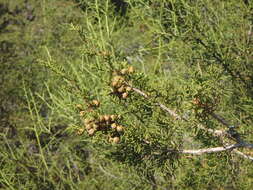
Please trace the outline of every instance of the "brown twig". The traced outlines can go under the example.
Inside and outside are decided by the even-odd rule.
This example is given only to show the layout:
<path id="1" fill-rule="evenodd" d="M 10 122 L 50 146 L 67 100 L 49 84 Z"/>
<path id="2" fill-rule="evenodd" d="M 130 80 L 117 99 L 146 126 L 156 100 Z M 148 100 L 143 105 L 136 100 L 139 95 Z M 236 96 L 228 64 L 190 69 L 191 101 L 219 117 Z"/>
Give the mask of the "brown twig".
<path id="1" fill-rule="evenodd" d="M 252 157 L 241 152 L 235 149 L 232 151 L 241 156 L 242 156 L 242 157 L 250 160 L 253 161 L 253 157 Z"/>

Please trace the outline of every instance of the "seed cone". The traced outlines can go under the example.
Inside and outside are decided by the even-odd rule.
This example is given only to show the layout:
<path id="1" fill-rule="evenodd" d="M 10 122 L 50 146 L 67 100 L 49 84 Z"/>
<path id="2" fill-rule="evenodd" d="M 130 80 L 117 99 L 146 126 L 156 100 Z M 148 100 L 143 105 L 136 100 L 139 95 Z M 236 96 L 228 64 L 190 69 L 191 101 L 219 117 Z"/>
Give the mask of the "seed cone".
<path id="1" fill-rule="evenodd" d="M 86 130 L 88 130 L 92 128 L 92 125 L 90 124 L 86 124 L 88 125 L 85 125 Z"/>
<path id="2" fill-rule="evenodd" d="M 95 130 L 93 129 L 89 129 L 88 132 L 89 135 L 92 136 L 95 134 Z"/>
<path id="3" fill-rule="evenodd" d="M 84 130 L 85 129 L 81 128 L 77 130 L 77 134 L 79 135 L 83 134 Z"/>
<path id="4" fill-rule="evenodd" d="M 128 87 L 125 88 L 126 92 L 128 92 L 132 90 L 132 88 L 128 86 Z"/>
<path id="5" fill-rule="evenodd" d="M 123 86 L 120 87 L 120 89 L 119 87 L 117 91 L 120 93 L 121 93 L 125 91 L 125 87 Z"/>
<path id="6" fill-rule="evenodd" d="M 85 115 L 85 111 L 80 111 L 80 113 L 79 113 L 81 117 Z"/>
<path id="7" fill-rule="evenodd" d="M 116 129 L 117 127 L 116 123 L 113 123 L 111 126 L 112 129 Z"/>
<path id="8" fill-rule="evenodd" d="M 118 137 L 114 137 L 113 139 L 113 143 L 118 144 L 120 142 L 120 138 Z"/>
<path id="9" fill-rule="evenodd" d="M 92 120 L 90 119 L 86 119 L 88 118 L 84 119 L 84 124 L 86 125 L 92 122 Z"/>
<path id="10" fill-rule="evenodd" d="M 123 126 L 120 125 L 116 127 L 117 132 L 122 132 L 124 130 Z"/>
<path id="11" fill-rule="evenodd" d="M 127 98 L 128 94 L 127 92 L 126 92 L 122 94 L 122 98 L 125 99 Z"/>
<path id="12" fill-rule="evenodd" d="M 120 87 L 121 86 L 123 81 L 124 81 L 124 78 L 121 76 L 115 76 L 112 80 L 111 86 L 112 85 L 114 87 Z"/>
<path id="13" fill-rule="evenodd" d="M 124 75 L 128 73 L 128 69 L 123 69 L 119 72 L 123 75 Z"/>
<path id="14" fill-rule="evenodd" d="M 105 121 L 109 121 L 110 120 L 110 116 L 108 115 L 104 115 L 104 119 Z"/>
<path id="15" fill-rule="evenodd" d="M 130 74 L 134 72 L 134 70 L 133 66 L 130 66 L 128 69 L 128 73 L 130 73 Z"/>
<path id="16" fill-rule="evenodd" d="M 101 103 L 97 100 L 93 100 L 92 103 L 92 105 L 98 107 L 100 104 Z"/>
<path id="17" fill-rule="evenodd" d="M 82 109 L 83 106 L 81 104 L 77 104 L 76 107 L 76 108 L 81 109 Z"/>
<path id="18" fill-rule="evenodd" d="M 117 118 L 117 116 L 115 115 L 110 115 L 110 117 L 111 121 L 115 121 Z"/>

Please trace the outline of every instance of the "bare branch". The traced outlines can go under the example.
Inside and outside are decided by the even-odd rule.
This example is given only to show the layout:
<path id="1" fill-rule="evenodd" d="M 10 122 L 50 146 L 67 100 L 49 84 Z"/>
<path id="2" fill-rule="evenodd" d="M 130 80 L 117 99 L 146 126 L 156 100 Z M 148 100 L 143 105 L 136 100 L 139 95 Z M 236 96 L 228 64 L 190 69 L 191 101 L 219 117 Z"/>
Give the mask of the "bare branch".
<path id="1" fill-rule="evenodd" d="M 158 106 L 162 109 L 167 112 L 176 119 L 182 119 L 180 120 L 184 119 L 180 117 L 182 116 L 180 116 L 175 112 L 172 110 L 168 108 L 164 105 L 160 103 L 157 103 Z"/>
<path id="2" fill-rule="evenodd" d="M 197 126 L 198 128 L 206 131 L 214 135 L 215 136 L 223 136 L 227 134 L 227 132 L 222 130 L 218 130 L 210 129 L 205 128 L 203 125 L 199 124 Z"/>
<path id="3" fill-rule="evenodd" d="M 237 143 L 239 144 L 234 144 L 220 147 L 208 148 L 200 149 L 194 150 L 196 149 L 188 150 L 179 150 L 179 153 L 188 154 L 194 154 L 198 155 L 206 153 L 211 153 L 220 152 L 224 151 L 233 150 L 237 148 L 253 148 L 252 145 L 248 144 L 243 144 Z M 250 158 L 251 157 L 244 154 L 239 151 L 236 150 L 235 153 L 237 153 L 244 157 Z"/>
<path id="4" fill-rule="evenodd" d="M 134 91 L 146 98 L 148 98 L 148 95 L 143 92 L 140 90 L 131 86 L 128 84 L 132 89 Z"/>
<path id="5" fill-rule="evenodd" d="M 234 148 L 233 152 L 243 157 L 244 158 L 248 159 L 252 161 L 253 161 L 253 157 L 247 155 L 235 149 Z"/>
<path id="6" fill-rule="evenodd" d="M 163 110 L 167 112 L 176 119 L 184 119 L 182 118 L 181 117 L 181 116 L 177 114 L 177 113 L 172 110 L 168 108 L 164 105 L 160 103 L 157 103 L 158 106 Z M 134 91 L 142 96 L 146 98 L 149 98 L 147 94 L 138 89 L 133 87 L 128 84 L 132 89 Z"/>
<path id="7" fill-rule="evenodd" d="M 243 147 L 242 146 L 241 144 L 234 144 L 224 147 L 220 147 L 208 148 L 204 149 L 192 150 L 180 150 L 179 153 L 188 154 L 194 154 L 198 155 L 206 153 L 212 153 L 225 151 L 232 150 L 239 147 Z"/>

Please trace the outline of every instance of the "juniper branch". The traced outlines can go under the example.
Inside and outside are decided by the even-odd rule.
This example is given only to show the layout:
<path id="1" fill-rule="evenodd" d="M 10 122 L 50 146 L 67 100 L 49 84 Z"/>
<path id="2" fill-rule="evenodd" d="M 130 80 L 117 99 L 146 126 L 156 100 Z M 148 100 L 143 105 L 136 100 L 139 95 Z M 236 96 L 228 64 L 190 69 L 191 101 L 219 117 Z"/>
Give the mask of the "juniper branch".
<path id="1" fill-rule="evenodd" d="M 223 147 L 210 148 L 206 149 L 192 150 L 182 150 L 181 153 L 196 154 L 210 153 L 231 150 L 235 153 L 243 157 L 248 159 L 253 160 L 253 158 L 237 150 L 234 149 L 237 148 L 242 147 L 249 148 L 253 148 L 253 144 L 246 143 L 239 138 L 240 139 L 238 143 L 236 144 Z M 223 136 L 225 135 L 231 138 L 231 134 L 227 131 L 220 130 L 206 129 L 203 125 L 199 124 L 198 123 L 197 127 L 210 133 L 215 136 Z M 163 104 L 158 102 L 158 103 L 155 104 L 157 105 L 163 110 L 168 113 L 176 119 L 184 120 L 185 121 L 189 121 L 184 117 L 182 117 L 179 115 L 174 111 Z M 228 122 L 225 119 L 218 115 L 213 113 L 212 116 L 224 125 L 228 127 L 230 126 Z M 149 97 L 148 95 L 137 88 L 133 87 L 132 86 L 128 84 L 132 89 L 133 91 L 142 96 L 146 98 L 150 98 Z M 235 140 L 236 139 L 232 138 L 232 140 Z M 236 140 L 237 142 L 238 140 L 238 139 Z"/>

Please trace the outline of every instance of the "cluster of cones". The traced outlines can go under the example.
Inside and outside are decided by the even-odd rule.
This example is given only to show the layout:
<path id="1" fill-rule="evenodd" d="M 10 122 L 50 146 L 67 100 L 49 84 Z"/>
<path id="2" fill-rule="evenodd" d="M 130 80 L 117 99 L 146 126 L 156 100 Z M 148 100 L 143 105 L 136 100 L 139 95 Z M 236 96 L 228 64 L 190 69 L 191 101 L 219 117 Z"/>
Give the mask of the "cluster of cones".
<path id="1" fill-rule="evenodd" d="M 121 125 L 117 124 L 119 119 L 120 119 L 120 116 L 114 115 L 102 115 L 94 119 L 86 119 L 84 120 L 85 128 L 89 136 L 93 136 L 97 131 L 112 131 L 113 133 L 113 135 L 109 137 L 109 142 L 115 143 L 119 143 L 120 141 L 120 137 L 124 130 L 124 127 Z"/>
<path id="2" fill-rule="evenodd" d="M 109 138 L 109 142 L 114 143 L 118 143 L 120 142 L 120 138 L 123 133 L 125 128 L 121 125 L 119 124 L 120 116 L 118 115 L 99 115 L 101 116 L 97 116 L 94 118 L 88 118 L 84 119 L 84 122 L 85 128 L 80 128 L 77 130 L 77 134 L 80 135 L 86 130 L 89 136 L 93 136 L 95 133 L 99 131 L 106 132 L 106 134 L 110 134 Z M 127 98 L 129 94 L 132 89 L 127 83 L 126 80 L 128 76 L 134 72 L 133 66 L 129 66 L 131 67 L 125 68 L 119 71 L 115 72 L 111 82 L 111 86 L 114 94 L 123 99 Z M 87 109 L 83 109 L 83 107 L 80 103 L 76 106 L 79 111 L 81 117 L 83 118 L 88 112 L 92 112 L 93 111 L 100 106 L 100 102 L 97 100 L 92 100 L 92 101 L 88 103 L 88 107 Z"/>
<path id="3" fill-rule="evenodd" d="M 111 85 L 113 91 L 113 95 L 114 94 L 121 98 L 125 99 L 127 98 L 129 94 L 132 89 L 130 86 L 128 86 L 125 80 L 125 77 L 123 76 L 131 74 L 135 71 L 134 70 L 132 66 L 131 66 L 127 69 L 123 69 L 119 71 L 121 72 L 115 73 L 113 74 L 116 75 L 112 78 Z"/>

